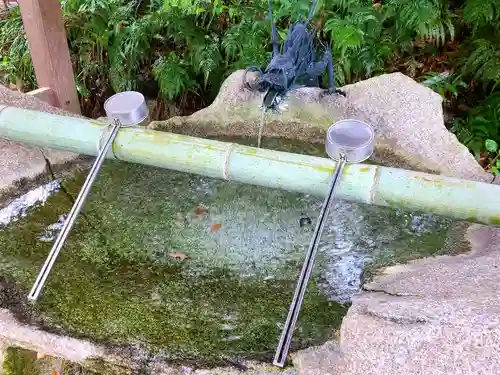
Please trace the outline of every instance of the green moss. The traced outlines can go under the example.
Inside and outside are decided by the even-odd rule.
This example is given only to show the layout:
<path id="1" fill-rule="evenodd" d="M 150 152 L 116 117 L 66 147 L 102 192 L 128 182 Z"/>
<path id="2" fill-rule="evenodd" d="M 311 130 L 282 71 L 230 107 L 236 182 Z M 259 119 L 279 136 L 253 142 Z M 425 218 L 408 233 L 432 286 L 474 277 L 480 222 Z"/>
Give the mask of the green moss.
<path id="1" fill-rule="evenodd" d="M 490 222 L 493 226 L 494 225 L 500 226 L 500 216 L 493 216 L 495 217 L 491 217 Z"/>
<path id="2" fill-rule="evenodd" d="M 465 220 L 469 222 L 475 223 L 479 223 L 479 221 L 477 217 L 473 216 L 466 218 Z"/>
<path id="3" fill-rule="evenodd" d="M 399 244 L 391 253 L 387 253 L 377 258 L 378 259 L 369 266 L 374 268 L 378 268 L 401 263 L 406 263 L 415 259 L 436 255 L 440 255 L 440 251 L 443 247 L 446 239 L 446 231 L 440 230 L 439 231 L 424 234 L 417 238 L 410 238 L 403 244 Z"/>
<path id="4" fill-rule="evenodd" d="M 71 209 L 72 201 L 66 194 L 59 193 L 0 233 L 0 287 L 8 287 L 8 299 L 0 297 L 0 307 L 7 307 L 23 320 L 43 324 L 44 328 L 86 338 L 120 348 L 141 344 L 149 351 L 172 361 L 219 364 L 222 357 L 229 356 L 248 358 L 271 359 L 284 322 L 313 227 L 299 227 L 299 218 L 305 214 L 315 218 L 321 202 L 314 198 L 284 191 L 222 181 L 129 163 L 106 162 L 103 167 L 87 201 L 56 262 L 39 302 L 34 305 L 26 304 L 26 296 L 53 243 L 40 240 L 50 226 Z M 362 209 L 365 225 L 372 231 L 365 236 L 388 235 L 388 239 L 373 257 L 381 257 L 374 265 L 428 255 L 440 249 L 446 236 L 441 227 L 429 234 L 406 233 L 402 218 L 391 209 L 367 206 Z M 294 336 L 293 350 L 324 342 L 338 328 L 347 308 L 331 301 L 324 293 L 325 277 L 331 263 L 330 255 L 320 251 Z M 264 147 L 325 157 L 323 146 L 264 138 Z M 76 197 L 86 175 L 79 173 L 64 182 L 65 190 Z M 250 144 L 256 140 L 238 138 L 237 143 Z M 362 224 L 357 216 L 346 223 Z M 357 215 L 360 210 L 354 208 L 346 214 Z M 181 255 L 184 260 L 176 259 L 170 255 Z"/>
<path id="5" fill-rule="evenodd" d="M 3 375 L 39 375 L 39 367 L 36 361 L 36 352 L 16 347 L 8 347 L 6 351 L 3 364 Z"/>
<path id="6" fill-rule="evenodd" d="M 416 236 L 409 236 L 404 233 L 395 241 L 391 245 L 390 250 L 379 254 L 375 258 L 365 269 L 363 275 L 363 283 L 370 282 L 380 269 L 398 264 L 402 264 L 410 262 L 410 261 L 427 257 L 443 255 L 457 255 L 469 251 L 469 248 L 464 238 L 466 227 L 461 223 L 454 223 L 448 219 L 443 219 L 437 227 L 433 231 L 421 233 Z"/>
<path id="7" fill-rule="evenodd" d="M 77 364 L 69 362 L 65 362 L 66 366 L 69 370 L 67 375 L 133 375 L 137 375 L 141 374 L 141 371 L 137 371 L 135 372 L 129 368 L 110 363 L 105 361 L 101 358 L 96 358 L 92 357 L 85 360 L 83 364 Z M 72 372 L 75 368 L 76 372 Z"/>
<path id="8" fill-rule="evenodd" d="M 88 337 L 96 341 L 120 345 L 143 342 L 153 351 L 166 350 L 168 360 L 191 360 L 215 363 L 223 354 L 253 358 L 270 358 L 280 335 L 279 324 L 285 320 L 304 248 L 293 243 L 282 248 L 264 248 L 246 235 L 247 249 L 238 239 L 238 233 L 244 236 L 245 229 L 237 222 L 250 214 L 255 214 L 254 231 L 266 230 L 267 222 L 276 223 L 285 208 L 290 213 L 307 209 L 308 203 L 295 194 L 243 185 L 205 180 L 200 177 L 132 164 L 110 162 L 103 167 L 96 184 L 52 271 L 35 311 L 24 311 L 27 320 L 36 315 L 43 317 L 45 326 L 64 330 L 74 336 Z M 62 214 L 69 211 L 72 201 L 63 194 L 55 194 L 48 202 L 0 233 L 1 273 L 15 282 L 22 292 L 26 294 L 50 249 L 51 243 L 37 239 Z M 312 279 L 304 305 L 294 343 L 296 349 L 326 340 L 345 314 L 345 308 L 330 301 L 319 292 L 316 281 Z M 65 184 L 66 190 L 75 196 L 84 179 L 83 174 Z M 196 207 L 202 203 L 208 207 L 208 215 L 196 216 Z M 184 253 L 188 258 L 182 261 L 170 257 L 168 253 Z M 308 240 L 308 233 L 303 232 L 302 244 Z M 220 230 L 213 231 L 214 224 L 221 224 Z"/>
<path id="9" fill-rule="evenodd" d="M 86 366 L 66 360 L 54 357 L 47 356 L 43 358 L 37 359 L 37 353 L 34 351 L 17 347 L 9 347 L 6 351 L 3 366 L 3 372 L 0 371 L 3 375 L 51 375 L 52 370 L 56 370 L 62 375 L 122 375 L 126 374 L 123 368 L 113 368 L 104 365 L 97 361 L 89 362 Z"/>

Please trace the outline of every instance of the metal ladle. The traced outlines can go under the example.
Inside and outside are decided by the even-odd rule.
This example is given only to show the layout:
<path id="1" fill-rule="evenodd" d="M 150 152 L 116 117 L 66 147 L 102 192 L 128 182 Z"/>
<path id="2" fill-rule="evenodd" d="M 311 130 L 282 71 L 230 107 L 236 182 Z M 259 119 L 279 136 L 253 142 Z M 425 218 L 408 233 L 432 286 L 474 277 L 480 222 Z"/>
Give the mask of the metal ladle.
<path id="1" fill-rule="evenodd" d="M 321 238 L 334 197 L 335 191 L 340 182 L 345 163 L 358 163 L 366 160 L 372 155 L 374 148 L 374 132 L 370 125 L 358 120 L 348 119 L 334 123 L 328 130 L 326 137 L 326 151 L 330 158 L 337 162 L 326 198 L 323 204 L 302 268 L 289 311 L 273 361 L 276 366 L 283 367 L 286 360 L 291 343 L 292 337 L 310 277 Z"/>
<path id="2" fill-rule="evenodd" d="M 108 119 L 112 127 L 103 145 L 98 144 L 98 155 L 70 212 L 64 223 L 63 227 L 59 233 L 47 258 L 31 290 L 28 295 L 28 299 L 33 300 L 37 299 L 60 252 L 69 233 L 73 226 L 87 196 L 96 178 L 100 168 L 120 128 L 135 126 L 145 121 L 148 117 L 148 109 L 143 95 L 137 92 L 131 91 L 116 94 L 107 99 L 104 105 Z"/>

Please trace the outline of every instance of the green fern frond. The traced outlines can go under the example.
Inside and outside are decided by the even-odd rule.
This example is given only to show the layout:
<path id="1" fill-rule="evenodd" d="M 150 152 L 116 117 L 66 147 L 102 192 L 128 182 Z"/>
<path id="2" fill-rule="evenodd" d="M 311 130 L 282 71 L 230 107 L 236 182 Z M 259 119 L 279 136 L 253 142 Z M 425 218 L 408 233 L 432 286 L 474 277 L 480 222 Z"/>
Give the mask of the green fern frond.
<path id="1" fill-rule="evenodd" d="M 173 8 L 177 8 L 182 11 L 183 14 L 188 16 L 191 15 L 198 15 L 204 12 L 211 7 L 211 1 L 197 0 L 164 0 L 164 6 L 166 9 Z"/>
<path id="2" fill-rule="evenodd" d="M 155 61 L 153 65 L 153 74 L 159 85 L 160 93 L 165 97 L 170 100 L 175 98 L 184 92 L 197 89 L 198 87 L 197 83 L 191 78 L 191 75 L 184 62 L 176 53 L 171 52 L 166 56 L 162 56 Z"/>
<path id="3" fill-rule="evenodd" d="M 270 24 L 264 21 L 250 22 L 247 21 L 233 26 L 226 30 L 221 42 L 222 49 L 226 57 L 234 61 L 232 65 L 235 69 L 244 68 L 250 65 L 265 66 L 269 60 L 269 48 L 271 40 L 270 35 Z"/>
<path id="4" fill-rule="evenodd" d="M 225 33 L 221 42 L 221 46 L 226 56 L 231 59 L 236 59 L 238 53 L 242 50 L 243 46 L 243 41 L 241 36 L 242 26 L 240 23 L 229 28 Z"/>
<path id="5" fill-rule="evenodd" d="M 482 27 L 487 26 L 494 26 L 498 27 L 498 23 L 500 22 L 500 0 L 467 0 L 466 5 L 464 9 L 464 19 L 472 25 L 475 31 Z"/>
<path id="6" fill-rule="evenodd" d="M 207 35 L 205 38 L 207 43 L 197 46 L 193 49 L 191 53 L 192 59 L 192 64 L 194 69 L 196 73 L 202 73 L 204 77 L 204 87 L 206 88 L 210 74 L 216 70 L 220 65 L 222 61 L 222 57 L 219 48 L 218 37 L 211 37 Z"/>
<path id="7" fill-rule="evenodd" d="M 355 62 L 356 72 L 357 76 L 361 76 L 363 79 L 371 77 L 373 75 L 383 72 L 387 60 L 394 52 L 394 48 L 391 42 L 387 39 L 382 39 L 377 42 L 373 41 L 372 43 L 365 43 L 357 52 L 357 53 L 353 59 Z"/>
<path id="8" fill-rule="evenodd" d="M 370 0 L 325 0 L 322 9 L 327 12 L 332 11 L 334 12 L 343 18 L 347 14 L 352 13 L 352 9 L 361 7 L 372 6 L 373 2 Z"/>
<path id="9" fill-rule="evenodd" d="M 472 74 L 476 79 L 485 82 L 491 81 L 496 82 L 500 82 L 500 45 L 484 39 L 478 39 L 473 42 L 473 47 L 469 56 L 466 60 L 463 69 L 464 73 Z"/>
<path id="10" fill-rule="evenodd" d="M 189 47 L 199 45 L 204 43 L 205 31 L 197 27 L 196 23 L 189 17 L 186 17 L 178 8 L 172 8 L 165 11 L 162 15 L 163 22 L 165 26 L 165 36 L 177 44 L 186 45 Z"/>
<path id="11" fill-rule="evenodd" d="M 115 45 L 110 47 L 109 52 L 109 80 L 114 91 L 117 92 L 132 90 L 136 90 L 136 81 L 133 76 L 132 71 L 124 62 L 127 58 L 121 53 L 119 45 Z"/>
<path id="12" fill-rule="evenodd" d="M 363 43 L 365 34 L 361 28 L 360 28 L 349 19 L 340 19 L 332 18 L 326 22 L 324 27 L 324 31 L 331 33 L 331 37 L 334 42 L 334 46 L 338 49 L 344 51 L 347 49 L 355 49 L 360 47 Z"/>
<path id="13" fill-rule="evenodd" d="M 418 39 L 427 39 L 438 45 L 443 45 L 448 39 L 452 40 L 455 34 L 455 30 L 452 22 L 450 13 L 440 0 L 389 0 L 387 5 L 392 13 L 395 21 L 396 27 L 399 31 L 398 33 L 404 35 L 404 31 L 407 30 L 415 34 Z"/>

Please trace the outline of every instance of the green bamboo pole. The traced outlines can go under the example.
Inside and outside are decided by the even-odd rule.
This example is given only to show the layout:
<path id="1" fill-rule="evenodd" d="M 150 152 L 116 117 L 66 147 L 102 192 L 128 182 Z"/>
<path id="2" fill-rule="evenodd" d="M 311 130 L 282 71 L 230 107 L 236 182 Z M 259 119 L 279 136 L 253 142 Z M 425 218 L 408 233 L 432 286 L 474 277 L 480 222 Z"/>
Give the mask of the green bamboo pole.
<path id="1" fill-rule="evenodd" d="M 113 147 L 106 157 L 201 175 L 315 195 L 321 197 L 326 195 L 335 164 L 329 159 L 275 151 L 139 128 L 127 128 L 119 131 Z M 480 223 L 500 225 L 500 186 L 399 169 L 371 165 L 358 164 L 346 166 L 337 194 L 339 198 L 358 202 L 427 212 Z M 11 107 L 0 106 L 0 137 L 29 144 L 97 156 L 97 144 L 102 135 L 105 124 L 91 120 L 56 115 Z"/>

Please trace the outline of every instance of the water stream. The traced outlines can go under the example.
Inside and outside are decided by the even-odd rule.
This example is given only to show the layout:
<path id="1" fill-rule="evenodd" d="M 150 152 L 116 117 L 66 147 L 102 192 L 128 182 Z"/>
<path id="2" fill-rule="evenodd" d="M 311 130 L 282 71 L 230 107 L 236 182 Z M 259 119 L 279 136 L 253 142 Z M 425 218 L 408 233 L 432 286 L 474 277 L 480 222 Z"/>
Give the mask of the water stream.
<path id="1" fill-rule="evenodd" d="M 37 322 L 43 319 L 43 326 L 102 342 L 119 345 L 141 343 L 154 350 L 161 350 L 167 359 L 209 361 L 225 355 L 249 358 L 270 358 L 276 345 L 322 200 L 312 196 L 218 180 L 139 165 L 109 161 L 105 163 L 86 204 L 56 263 L 36 308 L 15 309 L 20 318 Z M 376 259 L 386 259 L 409 252 L 418 256 L 432 254 L 440 249 L 451 224 L 450 220 L 430 215 L 337 201 L 330 216 L 294 338 L 293 349 L 320 343 L 330 338 L 344 315 L 351 296 L 359 290 L 361 275 L 365 266 Z M 25 305 L 25 296 L 36 276 L 72 204 L 69 198 L 58 190 L 58 181 L 39 187 L 0 210 L 0 282 L 16 290 L 18 301 L 0 302 L 1 307 Z M 85 177 L 82 173 L 62 183 L 75 197 Z"/>

